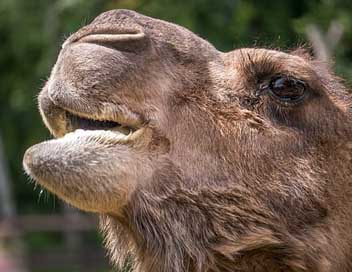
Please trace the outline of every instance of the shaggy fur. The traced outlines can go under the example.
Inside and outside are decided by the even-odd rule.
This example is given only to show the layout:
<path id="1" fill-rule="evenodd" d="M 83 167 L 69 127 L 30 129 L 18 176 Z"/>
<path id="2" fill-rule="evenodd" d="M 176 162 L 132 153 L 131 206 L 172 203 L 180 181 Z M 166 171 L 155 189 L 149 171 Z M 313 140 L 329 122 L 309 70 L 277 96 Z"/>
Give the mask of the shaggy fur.
<path id="1" fill-rule="evenodd" d="M 219 52 L 210 44 L 182 27 L 125 10 L 113 10 L 103 14 L 71 36 L 65 43 L 49 79 L 39 96 L 40 110 L 46 125 L 57 138 L 31 147 L 25 154 L 24 165 L 27 172 L 42 185 L 76 207 L 101 214 L 101 225 L 112 260 L 118 265 L 132 259 L 136 272 L 289 272 L 352 272 L 352 153 L 351 97 L 337 78 L 323 64 L 316 61 L 301 50 L 288 53 L 262 49 L 239 49 L 226 53 Z M 278 75 L 298 81 L 305 87 L 305 98 L 298 103 L 284 103 L 264 88 Z M 79 130 L 87 120 L 118 122 L 132 131 L 129 137 L 111 129 L 91 130 Z M 78 126 L 69 117 L 73 115 L 87 119 Z"/>

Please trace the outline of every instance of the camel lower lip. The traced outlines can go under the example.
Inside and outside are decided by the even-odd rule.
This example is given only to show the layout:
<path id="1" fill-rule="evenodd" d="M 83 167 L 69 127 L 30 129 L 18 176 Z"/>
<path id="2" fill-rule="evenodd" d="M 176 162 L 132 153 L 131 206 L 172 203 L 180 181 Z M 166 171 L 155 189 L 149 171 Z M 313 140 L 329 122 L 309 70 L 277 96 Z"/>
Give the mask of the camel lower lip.
<path id="1" fill-rule="evenodd" d="M 88 154 L 96 152 L 98 150 L 104 154 L 106 148 L 112 148 L 120 146 L 125 146 L 134 142 L 143 135 L 144 129 L 142 128 L 134 132 L 127 135 L 117 131 L 103 130 L 88 130 L 78 129 L 72 132 L 67 133 L 62 137 L 53 139 L 34 145 L 27 150 L 24 156 L 23 166 L 26 172 L 34 178 L 43 177 L 57 168 L 55 164 L 60 163 L 65 165 L 68 164 L 81 163 L 81 158 L 82 154 Z M 72 146 L 76 147 L 77 151 L 73 156 L 71 151 Z M 66 157 L 71 160 L 71 162 L 61 159 Z"/>

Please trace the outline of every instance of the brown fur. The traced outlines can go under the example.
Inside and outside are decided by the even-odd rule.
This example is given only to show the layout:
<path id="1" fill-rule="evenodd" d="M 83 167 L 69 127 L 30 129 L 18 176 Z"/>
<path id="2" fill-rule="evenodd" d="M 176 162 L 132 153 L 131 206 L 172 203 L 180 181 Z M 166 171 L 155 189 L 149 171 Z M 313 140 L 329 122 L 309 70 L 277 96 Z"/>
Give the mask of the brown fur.
<path id="1" fill-rule="evenodd" d="M 82 209 L 101 213 L 101 225 L 106 237 L 106 245 L 114 262 L 120 266 L 128 258 L 133 258 L 134 271 L 147 272 L 265 272 L 293 271 L 342 272 L 352 271 L 352 184 L 351 97 L 337 78 L 322 64 L 309 57 L 303 50 L 288 53 L 263 49 L 240 49 L 227 53 L 221 53 L 208 43 L 182 27 L 124 10 L 116 10 L 102 14 L 90 24 L 71 36 L 65 43 L 49 80 L 39 96 L 40 108 L 45 123 L 56 137 L 61 137 L 74 129 L 67 116 L 67 111 L 91 119 L 110 120 L 138 128 L 131 140 L 119 141 L 110 133 L 75 132 L 61 138 L 36 145 L 26 152 L 24 162 L 26 171 L 41 184 L 68 202 Z M 284 106 L 269 95 L 255 95 L 262 84 L 279 73 L 306 82 L 308 95 L 301 104 Z"/>

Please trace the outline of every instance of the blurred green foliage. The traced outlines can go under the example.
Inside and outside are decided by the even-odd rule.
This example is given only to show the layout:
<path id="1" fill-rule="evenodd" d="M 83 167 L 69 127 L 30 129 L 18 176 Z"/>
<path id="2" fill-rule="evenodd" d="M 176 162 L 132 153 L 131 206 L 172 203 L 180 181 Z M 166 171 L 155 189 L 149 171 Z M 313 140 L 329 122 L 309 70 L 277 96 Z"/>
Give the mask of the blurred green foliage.
<path id="1" fill-rule="evenodd" d="M 36 96 L 49 74 L 60 48 L 61 44 L 68 35 L 90 21 L 98 14 L 109 9 L 120 8 L 133 9 L 150 16 L 170 21 L 185 26 L 211 42 L 220 50 L 227 51 L 235 48 L 259 46 L 279 48 L 287 50 L 306 43 L 305 29 L 308 24 L 317 24 L 323 31 L 327 30 L 332 20 L 336 20 L 344 26 L 343 37 L 334 53 L 336 64 L 335 68 L 338 73 L 348 80 L 352 78 L 352 0 L 287 0 L 170 0 L 0 0 L 0 132 L 5 143 L 5 150 L 9 165 L 17 207 L 20 213 L 53 213 L 59 209 L 52 196 L 46 201 L 38 201 L 38 193 L 33 192 L 33 185 L 27 183 L 22 168 L 22 156 L 27 147 L 50 136 L 42 123 L 37 108 Z M 55 243 L 58 238 L 54 236 L 45 240 L 33 235 L 29 240 L 32 244 Z"/>

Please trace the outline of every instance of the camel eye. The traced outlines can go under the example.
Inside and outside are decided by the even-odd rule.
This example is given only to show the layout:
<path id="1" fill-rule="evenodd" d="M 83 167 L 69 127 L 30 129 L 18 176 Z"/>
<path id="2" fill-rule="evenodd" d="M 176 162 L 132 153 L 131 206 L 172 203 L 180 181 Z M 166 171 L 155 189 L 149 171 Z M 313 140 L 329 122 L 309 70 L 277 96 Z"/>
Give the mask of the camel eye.
<path id="1" fill-rule="evenodd" d="M 271 80 L 267 87 L 270 95 L 277 99 L 281 102 L 287 103 L 296 103 L 301 101 L 305 97 L 306 93 L 306 84 L 302 81 L 297 79 L 282 75 L 278 75 L 271 79 Z"/>

